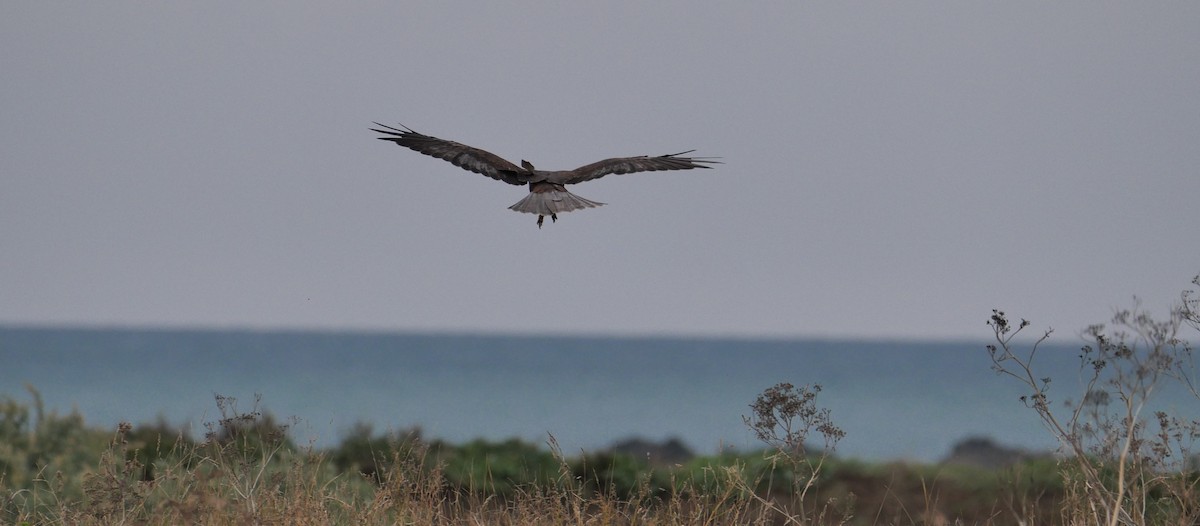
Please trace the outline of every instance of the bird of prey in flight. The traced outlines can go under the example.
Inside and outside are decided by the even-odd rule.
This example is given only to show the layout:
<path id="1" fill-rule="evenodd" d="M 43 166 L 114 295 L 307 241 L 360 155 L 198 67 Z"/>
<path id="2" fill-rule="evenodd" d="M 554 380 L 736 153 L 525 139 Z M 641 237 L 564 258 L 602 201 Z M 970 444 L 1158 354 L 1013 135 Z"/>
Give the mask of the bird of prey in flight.
<path id="1" fill-rule="evenodd" d="M 514 185 L 529 185 L 529 194 L 509 208 L 515 211 L 538 215 L 537 224 L 540 229 L 545 216 L 551 216 L 552 222 L 557 220 L 557 214 L 575 210 L 600 206 L 604 204 L 583 198 L 567 191 L 564 185 L 580 183 L 612 174 L 624 174 L 647 171 L 708 169 L 710 164 L 720 164 L 711 158 L 683 157 L 694 150 L 659 156 L 642 156 L 606 159 L 571 170 L 561 171 L 536 170 L 528 161 L 522 160 L 519 167 L 495 154 L 455 142 L 421 134 L 407 127 L 394 128 L 375 122 L 381 128 L 371 130 L 386 135 L 378 139 L 392 142 L 420 153 L 448 161 L 458 167 Z"/>

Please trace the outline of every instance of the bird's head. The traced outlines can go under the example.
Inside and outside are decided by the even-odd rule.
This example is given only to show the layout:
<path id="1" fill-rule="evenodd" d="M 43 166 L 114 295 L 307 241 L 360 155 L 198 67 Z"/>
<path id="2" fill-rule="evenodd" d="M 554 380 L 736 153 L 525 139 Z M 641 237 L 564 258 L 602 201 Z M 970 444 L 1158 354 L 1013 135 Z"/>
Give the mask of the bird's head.
<path id="1" fill-rule="evenodd" d="M 522 159 L 521 162 L 521 167 L 531 172 L 535 170 L 534 166 L 530 163 L 527 161 Z"/>

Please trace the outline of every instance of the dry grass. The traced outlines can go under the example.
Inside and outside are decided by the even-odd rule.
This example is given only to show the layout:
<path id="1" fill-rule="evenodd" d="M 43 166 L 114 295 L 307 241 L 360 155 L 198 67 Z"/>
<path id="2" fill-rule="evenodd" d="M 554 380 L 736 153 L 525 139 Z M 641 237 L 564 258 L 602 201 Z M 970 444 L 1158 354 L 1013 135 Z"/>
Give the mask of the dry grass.
<path id="1" fill-rule="evenodd" d="M 1185 294 L 1183 307 L 1160 323 L 1136 310 L 1118 313 L 1115 333 L 1098 326 L 1089 331 L 1096 343 L 1080 351 L 1086 390 L 1071 403 L 1052 403 L 1050 381 L 1036 374 L 1035 360 L 1042 337 L 1026 352 L 1019 351 L 1013 339 L 1029 322 L 1011 327 L 1003 312 L 995 311 L 991 319 L 997 342 L 989 351 L 997 371 L 1030 388 L 1023 400 L 1064 445 L 1058 460 L 1034 459 L 999 472 L 950 466 L 871 465 L 831 457 L 832 448 L 844 433 L 815 401 L 820 388 L 780 384 L 765 391 L 752 405 L 746 423 L 769 448 L 762 453 L 701 458 L 684 465 L 651 466 L 618 456 L 566 459 L 551 436 L 550 453 L 522 443 L 451 445 L 423 441 L 416 432 L 378 439 L 366 427 L 338 450 L 316 451 L 290 443 L 285 426 L 257 410 L 239 411 L 235 400 L 217 397 L 221 419 L 208 425 L 204 440 L 196 441 L 162 423 L 138 428 L 123 423 L 112 432 L 86 427 L 78 414 L 47 414 L 35 389 L 31 405 L 0 397 L 0 525 L 229 525 L 728 525 L 1025 524 L 1194 525 L 1200 522 L 1200 476 L 1191 446 L 1200 435 L 1200 422 L 1178 415 L 1144 413 L 1147 400 L 1167 381 L 1182 384 L 1198 398 L 1190 347 L 1177 335 L 1183 326 L 1200 329 L 1200 299 Z M 824 450 L 807 450 L 810 435 L 822 437 Z"/>
<path id="2" fill-rule="evenodd" d="M 399 435 L 373 446 L 370 470 L 360 462 L 339 469 L 334 451 L 317 451 L 289 443 L 285 426 L 257 410 L 239 411 L 234 400 L 218 397 L 221 418 L 210 425 L 203 441 L 195 441 L 163 424 L 137 427 L 123 423 L 110 433 L 87 429 L 75 415 L 44 415 L 36 402 L 31 419 L 8 400 L 8 423 L 25 422 L 28 427 L 8 429 L 24 439 L 25 456 L 0 454 L 4 473 L 24 478 L 0 478 L 0 524 L 142 525 L 311 524 L 422 525 L 755 525 L 818 524 L 948 524 L 960 518 L 975 524 L 1013 524 L 995 503 L 1009 485 L 998 473 L 933 467 L 864 464 L 820 456 L 789 454 L 794 442 L 763 452 L 696 459 L 685 465 L 653 467 L 618 458 L 566 459 L 551 436 L 549 453 L 525 444 L 496 444 L 472 461 L 456 457 L 478 446 L 450 446 L 422 441 L 416 433 Z M 759 409 L 793 409 L 805 415 L 815 405 L 791 405 L 787 390 L 766 390 Z M 503 449 L 550 459 L 550 466 L 524 458 L 527 472 L 504 466 Z M 464 477 L 461 465 L 484 463 L 486 468 Z M 813 426 L 830 425 L 828 414 L 818 411 Z M 12 459 L 37 468 L 28 478 Z M 1018 517 L 1035 517 L 1025 508 Z"/>
<path id="3" fill-rule="evenodd" d="M 198 442 L 162 423 L 137 427 L 122 423 L 110 433 L 85 427 L 78 415 L 43 414 L 35 390 L 33 411 L 7 398 L 0 406 L 0 524 L 95 525 L 355 524 L 376 525 L 666 525 L 1085 524 L 1079 516 L 1097 505 L 1082 488 L 1075 463 L 1041 459 L 999 471 L 953 466 L 857 463 L 799 447 L 809 432 L 840 438 L 827 412 L 815 407 L 814 391 L 781 385 L 763 392 L 749 421 L 772 447 L 762 452 L 699 458 L 683 465 L 653 466 L 622 457 L 565 458 L 551 436 L 550 452 L 519 442 L 454 446 L 421 440 L 418 432 L 359 442 L 359 457 L 334 450 L 318 451 L 290 443 L 285 426 L 257 410 L 237 411 L 236 401 L 218 396 L 221 417 Z M 1173 483 L 1175 503 L 1157 503 L 1157 518 L 1189 518 L 1199 508 L 1194 471 L 1185 478 L 1154 478 L 1153 484 Z M 1126 475 L 1144 481 L 1148 481 L 1145 471 Z"/>

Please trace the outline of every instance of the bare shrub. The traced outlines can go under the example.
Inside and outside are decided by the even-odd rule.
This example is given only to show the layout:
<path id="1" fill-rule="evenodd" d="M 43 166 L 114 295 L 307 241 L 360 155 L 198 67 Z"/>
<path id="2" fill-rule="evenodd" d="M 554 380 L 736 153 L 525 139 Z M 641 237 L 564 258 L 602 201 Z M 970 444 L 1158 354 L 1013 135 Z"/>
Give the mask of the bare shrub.
<path id="1" fill-rule="evenodd" d="M 754 432 L 756 437 L 770 448 L 766 456 L 771 468 L 766 473 L 767 480 L 748 481 L 740 470 L 732 469 L 728 472 L 735 484 L 768 509 L 777 512 L 789 524 L 801 524 L 812 522 L 825 522 L 831 514 L 840 513 L 842 523 L 850 518 L 849 508 L 837 509 L 834 502 L 826 502 L 811 510 L 807 499 L 819 480 L 823 466 L 846 433 L 833 423 L 830 410 L 817 405 L 816 398 L 823 388 L 818 384 L 798 387 L 785 382 L 764 390 L 750 406 L 752 413 L 743 417 L 745 424 Z M 776 474 L 782 474 L 796 510 L 793 512 L 789 504 L 774 499 Z M 806 444 L 813 433 L 821 437 L 822 448 L 810 452 Z"/>
<path id="2" fill-rule="evenodd" d="M 1068 495 L 1063 517 L 1068 524 L 1194 524 L 1200 517 L 1196 480 L 1190 464 L 1192 442 L 1200 435 L 1200 422 L 1160 410 L 1150 411 L 1152 398 L 1168 386 L 1183 386 L 1196 395 L 1191 347 L 1178 334 L 1189 313 L 1185 308 L 1174 308 L 1165 320 L 1157 320 L 1138 306 L 1115 313 L 1111 324 L 1090 326 L 1083 335 L 1089 343 L 1079 350 L 1081 393 L 1057 403 L 1051 397 L 1051 378 L 1036 373 L 1037 353 L 1054 331 L 1048 329 L 1025 351 L 1018 350 L 1013 339 L 1032 323 L 1023 319 L 1014 325 L 1003 311 L 994 310 L 989 322 L 997 342 L 987 347 L 995 371 L 1024 385 L 1029 390 L 1019 400 L 1034 411 L 1060 444 L 1062 456 L 1060 468 Z"/>

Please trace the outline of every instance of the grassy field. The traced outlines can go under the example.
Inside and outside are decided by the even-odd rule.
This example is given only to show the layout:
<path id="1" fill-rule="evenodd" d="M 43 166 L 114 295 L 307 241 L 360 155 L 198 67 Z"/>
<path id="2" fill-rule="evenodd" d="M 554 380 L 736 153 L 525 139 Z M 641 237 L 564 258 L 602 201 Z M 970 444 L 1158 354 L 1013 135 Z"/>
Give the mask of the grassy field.
<path id="1" fill-rule="evenodd" d="M 1063 472 L 1071 465 L 1044 456 L 995 470 L 969 466 L 865 463 L 809 451 L 792 455 L 779 446 L 747 453 L 696 457 L 681 463 L 665 465 L 627 454 L 563 455 L 550 436 L 547 445 L 511 441 L 452 444 L 422 438 L 418 432 L 380 434 L 363 424 L 333 448 L 318 450 L 289 441 L 285 425 L 253 409 L 239 413 L 234 400 L 217 397 L 222 419 L 207 425 L 205 438 L 194 440 L 182 431 L 161 423 L 102 429 L 87 426 L 78 414 L 43 413 L 34 391 L 27 404 L 10 397 L 0 402 L 0 524 L 706 524 L 1068 524 L 1063 507 L 1072 505 Z"/>
<path id="2" fill-rule="evenodd" d="M 1031 457 L 993 470 L 963 465 L 872 464 L 837 457 L 833 452 L 844 433 L 818 401 L 820 386 L 775 385 L 749 404 L 745 423 L 763 443 L 763 450 L 666 462 L 612 451 L 565 456 L 551 435 L 544 446 L 517 441 L 451 444 L 422 437 L 418 431 L 379 434 L 363 424 L 335 446 L 320 450 L 289 440 L 286 425 L 257 409 L 257 400 L 245 411 L 232 398 L 215 397 L 220 419 L 206 424 L 201 439 L 162 422 L 103 429 L 87 426 L 80 415 L 45 412 L 38 392 L 0 398 L 0 524 L 182 524 L 553 525 L 1014 524 L 1200 525 L 1200 464 L 1191 449 L 1200 432 L 1195 414 L 1144 413 L 1146 401 L 1165 384 L 1187 387 L 1200 403 L 1190 345 L 1178 335 L 1182 327 L 1200 328 L 1195 300 L 1160 322 L 1137 310 L 1119 312 L 1111 325 L 1089 328 L 1091 343 L 1080 350 L 1082 393 L 1057 393 L 1037 371 L 1037 349 L 1050 332 L 1022 346 L 1016 338 L 1030 323 L 1013 323 L 998 309 L 989 321 L 997 340 L 988 350 L 996 372 L 1029 389 L 1020 399 L 1062 445 L 1056 456 Z"/>
<path id="3" fill-rule="evenodd" d="M 10 397 L 0 402 L 0 524 L 777 524 L 800 523 L 855 524 L 948 524 L 957 519 L 972 523 L 1052 522 L 1064 492 L 1054 460 L 1039 460 L 999 470 L 962 467 L 864 463 L 827 457 L 819 469 L 770 448 L 757 452 L 693 458 L 681 464 L 660 465 L 630 455 L 610 453 L 565 457 L 549 438 L 547 446 L 517 441 L 452 444 L 421 438 L 417 432 L 381 434 L 361 425 L 336 446 L 322 451 L 291 443 L 283 424 L 254 410 L 238 412 L 232 399 L 217 398 L 223 417 L 208 426 L 206 438 L 195 440 L 165 424 L 121 425 L 113 430 L 86 426 L 79 415 L 43 413 L 34 391 L 26 403 Z M 811 482 L 808 492 L 796 489 Z"/>

